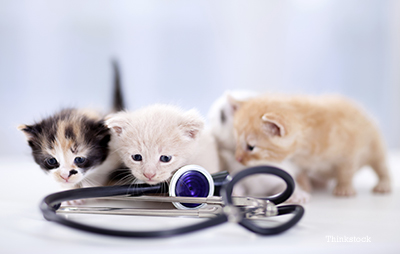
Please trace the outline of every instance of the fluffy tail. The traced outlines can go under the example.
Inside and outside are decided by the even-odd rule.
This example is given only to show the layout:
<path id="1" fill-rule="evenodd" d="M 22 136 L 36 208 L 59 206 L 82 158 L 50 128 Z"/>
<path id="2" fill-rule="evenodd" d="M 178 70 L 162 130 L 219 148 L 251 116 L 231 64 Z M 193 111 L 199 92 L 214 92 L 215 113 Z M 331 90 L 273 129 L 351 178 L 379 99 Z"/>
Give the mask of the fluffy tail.
<path id="1" fill-rule="evenodd" d="M 122 94 L 121 83 L 120 73 L 119 66 L 116 60 L 113 60 L 112 65 L 113 65 L 114 79 L 114 83 L 113 102 L 113 112 L 116 112 L 121 111 L 125 109 L 125 105 Z"/>

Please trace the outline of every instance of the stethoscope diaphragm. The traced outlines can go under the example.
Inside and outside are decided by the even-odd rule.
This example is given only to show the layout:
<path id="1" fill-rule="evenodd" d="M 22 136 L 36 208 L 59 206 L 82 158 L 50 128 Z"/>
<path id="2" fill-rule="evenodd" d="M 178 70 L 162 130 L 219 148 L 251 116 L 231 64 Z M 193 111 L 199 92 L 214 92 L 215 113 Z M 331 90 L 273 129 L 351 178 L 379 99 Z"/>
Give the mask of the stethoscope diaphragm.
<path id="1" fill-rule="evenodd" d="M 178 169 L 171 179 L 169 186 L 169 195 L 173 197 L 208 197 L 213 196 L 214 192 L 214 182 L 212 177 L 209 172 L 202 167 L 197 165 L 187 165 Z M 205 203 L 195 204 L 191 203 L 187 203 L 173 202 L 174 206 L 179 209 L 198 209 L 206 205 Z"/>

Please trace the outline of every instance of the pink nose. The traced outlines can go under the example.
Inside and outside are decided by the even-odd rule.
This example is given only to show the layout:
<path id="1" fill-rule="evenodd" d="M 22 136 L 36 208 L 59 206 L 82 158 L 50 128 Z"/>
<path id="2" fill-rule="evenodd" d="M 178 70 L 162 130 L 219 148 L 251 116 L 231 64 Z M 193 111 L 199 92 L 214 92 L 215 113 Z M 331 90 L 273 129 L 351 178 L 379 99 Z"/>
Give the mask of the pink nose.
<path id="1" fill-rule="evenodd" d="M 60 174 L 61 178 L 67 181 L 71 176 L 76 174 L 79 172 L 73 169 L 71 170 L 67 173 L 68 172 L 63 172 L 65 173 Z"/>
<path id="2" fill-rule="evenodd" d="M 242 162 L 243 158 L 242 156 L 238 155 L 235 156 L 235 157 L 238 162 Z"/>
<path id="3" fill-rule="evenodd" d="M 143 174 L 146 178 L 150 180 L 155 177 L 156 173 L 143 173 Z"/>

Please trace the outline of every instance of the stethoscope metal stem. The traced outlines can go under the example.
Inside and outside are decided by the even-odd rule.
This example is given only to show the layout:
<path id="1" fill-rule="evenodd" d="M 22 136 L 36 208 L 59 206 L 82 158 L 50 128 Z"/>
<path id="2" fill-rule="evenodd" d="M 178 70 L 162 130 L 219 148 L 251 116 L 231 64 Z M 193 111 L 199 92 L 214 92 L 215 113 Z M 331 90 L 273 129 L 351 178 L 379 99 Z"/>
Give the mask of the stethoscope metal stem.
<path id="1" fill-rule="evenodd" d="M 70 213 L 89 214 L 101 214 L 124 215 L 160 216 L 185 216 L 205 218 L 213 217 L 223 212 L 224 203 L 221 196 L 214 196 L 205 198 L 193 197 L 181 197 L 159 196 L 121 196 L 108 198 L 106 200 L 121 200 L 155 202 L 171 202 L 194 203 L 206 203 L 208 206 L 197 209 L 152 209 L 130 208 L 100 207 L 87 207 L 65 206 L 60 207 L 56 212 L 66 214 Z M 246 210 L 246 217 L 253 218 L 267 217 L 276 215 L 276 206 L 269 201 L 252 197 L 231 197 L 235 206 Z"/>
<path id="2" fill-rule="evenodd" d="M 214 217 L 222 212 L 222 206 L 207 206 L 207 208 L 203 207 L 203 208 L 189 210 L 167 209 L 153 209 L 131 208 L 123 208 L 101 207 L 62 207 L 56 212 L 62 214 L 95 214 L 118 215 L 126 215 L 149 216 L 182 217 L 186 217 L 209 218 Z"/>
<path id="3" fill-rule="evenodd" d="M 115 200 L 121 200 L 125 201 L 129 200 L 134 201 L 162 202 L 170 202 L 193 203 L 205 203 L 211 205 L 211 204 L 216 205 L 224 205 L 224 203 L 221 196 L 201 197 L 184 197 L 162 196 L 149 196 L 145 195 L 141 196 L 133 196 L 125 195 L 127 196 L 112 197 L 106 199 Z M 256 198 L 252 197 L 244 197 L 236 196 L 232 198 L 235 206 L 254 208 L 262 207 L 265 206 L 266 200 Z"/>

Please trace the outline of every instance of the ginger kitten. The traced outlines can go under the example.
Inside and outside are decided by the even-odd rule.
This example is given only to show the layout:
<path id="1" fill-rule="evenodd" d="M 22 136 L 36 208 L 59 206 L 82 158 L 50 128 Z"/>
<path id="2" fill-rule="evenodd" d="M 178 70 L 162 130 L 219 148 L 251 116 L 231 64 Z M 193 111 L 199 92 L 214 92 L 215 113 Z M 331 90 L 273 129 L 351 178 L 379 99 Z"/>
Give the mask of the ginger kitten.
<path id="1" fill-rule="evenodd" d="M 333 193 L 338 196 L 352 196 L 356 193 L 351 182 L 356 171 L 366 165 L 371 166 L 378 176 L 378 184 L 373 188 L 374 192 L 382 193 L 391 192 L 391 186 L 389 173 L 386 163 L 386 151 L 378 127 L 365 113 L 352 102 L 340 96 L 322 96 L 318 97 L 306 96 L 275 96 L 267 95 L 258 97 L 243 102 L 230 98 L 231 104 L 235 108 L 234 123 L 235 135 L 237 140 L 236 151 L 236 159 L 242 163 L 247 164 L 253 161 L 266 160 L 275 162 L 290 161 L 308 173 L 316 174 L 326 177 L 330 176 L 336 178 L 336 186 Z"/>
<path id="2" fill-rule="evenodd" d="M 219 157 L 220 158 L 221 170 L 225 170 L 234 175 L 250 166 L 261 165 L 272 165 L 280 168 L 291 174 L 295 179 L 299 171 L 298 167 L 291 162 L 273 163 L 269 161 L 261 160 L 246 166 L 235 160 L 235 156 L 236 144 L 234 136 L 234 109 L 229 102 L 229 98 L 242 101 L 258 96 L 257 92 L 244 90 L 235 90 L 233 91 L 227 91 L 214 102 L 210 108 L 208 118 L 211 131 L 217 141 Z M 262 176 L 251 177 L 244 179 L 235 186 L 234 195 L 241 196 L 249 195 L 256 196 L 268 196 L 276 194 L 284 190 L 286 186 L 282 180 L 274 176 L 268 175 L 260 175 Z M 288 202 L 299 203 L 306 203 L 311 196 L 301 188 L 300 185 L 296 185 L 294 193 Z"/>
<path id="3" fill-rule="evenodd" d="M 170 105 L 155 104 L 132 112 L 121 112 L 110 116 L 106 121 L 107 126 L 111 129 L 116 142 L 115 144 L 120 155 L 124 163 L 131 171 L 134 177 L 149 184 L 155 184 L 166 181 L 170 178 L 175 171 L 181 167 L 188 164 L 196 164 L 202 166 L 211 172 L 218 172 L 218 159 L 215 142 L 203 132 L 204 126 L 204 122 L 201 116 L 194 110 L 184 111 L 177 107 Z"/>

